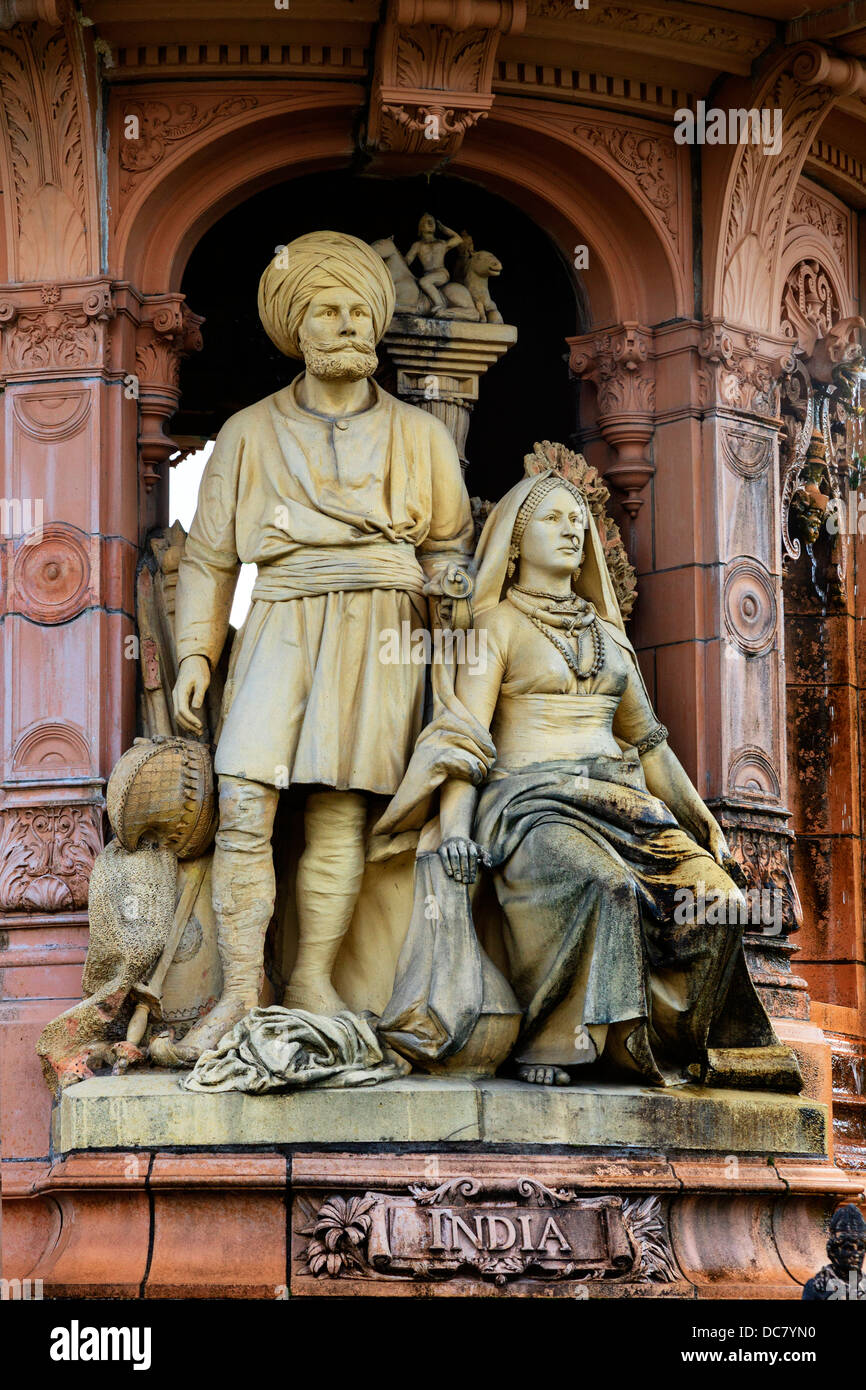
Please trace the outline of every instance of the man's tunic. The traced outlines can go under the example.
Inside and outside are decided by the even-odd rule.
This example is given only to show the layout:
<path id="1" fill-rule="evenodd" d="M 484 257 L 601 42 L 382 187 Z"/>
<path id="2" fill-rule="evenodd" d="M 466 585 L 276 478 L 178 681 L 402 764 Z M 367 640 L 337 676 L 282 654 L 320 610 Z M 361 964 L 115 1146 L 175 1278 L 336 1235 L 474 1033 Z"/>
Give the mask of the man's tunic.
<path id="1" fill-rule="evenodd" d="M 449 563 L 468 564 L 473 540 L 471 511 L 454 443 L 446 427 L 428 413 L 384 393 L 373 383 L 375 404 L 360 413 L 331 421 L 299 406 L 294 384 L 232 416 L 221 430 L 204 473 L 196 511 L 179 571 L 175 619 L 178 661 L 196 653 L 216 665 L 227 635 L 232 598 L 241 561 L 259 566 L 251 610 L 233 645 L 215 765 L 218 773 L 279 786 L 291 782 L 392 794 L 400 783 L 422 722 L 425 666 L 383 663 L 384 633 L 427 626 L 424 580 L 435 579 Z"/>

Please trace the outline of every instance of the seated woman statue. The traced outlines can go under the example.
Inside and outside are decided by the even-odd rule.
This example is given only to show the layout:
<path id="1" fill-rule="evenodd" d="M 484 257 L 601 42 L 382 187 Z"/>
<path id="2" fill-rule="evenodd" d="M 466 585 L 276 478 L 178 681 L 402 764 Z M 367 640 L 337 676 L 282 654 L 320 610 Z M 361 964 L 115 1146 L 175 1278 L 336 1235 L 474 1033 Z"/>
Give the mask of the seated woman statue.
<path id="1" fill-rule="evenodd" d="M 722 830 L 690 782 L 652 709 L 617 603 L 598 530 L 583 491 L 559 474 L 551 471 L 524 478 L 492 510 L 479 542 L 474 606 L 476 626 L 486 639 L 486 662 L 459 666 L 454 690 L 470 726 L 491 734 L 496 756 L 480 789 L 442 758 L 439 857 L 454 885 L 473 883 L 482 863 L 490 866 L 502 914 L 510 981 L 524 1014 L 513 1058 L 522 1080 L 566 1085 L 588 1061 L 656 1085 L 683 1078 L 685 1066 L 706 1059 L 707 1048 L 752 1048 L 748 1085 L 779 1085 L 761 1077 L 762 1054 L 800 1083 L 794 1055 L 780 1046 L 748 975 L 742 944 L 745 901 L 723 865 L 732 864 Z M 691 900 L 704 901 L 725 903 L 717 924 L 677 906 Z"/>

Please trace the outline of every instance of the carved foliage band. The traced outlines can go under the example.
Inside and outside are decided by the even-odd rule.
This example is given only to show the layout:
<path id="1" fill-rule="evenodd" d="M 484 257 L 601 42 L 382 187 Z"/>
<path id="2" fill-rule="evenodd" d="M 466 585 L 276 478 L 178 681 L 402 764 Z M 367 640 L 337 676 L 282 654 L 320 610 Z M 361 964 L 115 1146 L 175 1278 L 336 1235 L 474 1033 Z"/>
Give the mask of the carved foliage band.
<path id="1" fill-rule="evenodd" d="M 70 911 L 86 908 L 90 874 L 95 860 L 103 845 L 101 809 L 92 805 L 6 809 L 0 813 L 0 910 L 32 912 Z"/>

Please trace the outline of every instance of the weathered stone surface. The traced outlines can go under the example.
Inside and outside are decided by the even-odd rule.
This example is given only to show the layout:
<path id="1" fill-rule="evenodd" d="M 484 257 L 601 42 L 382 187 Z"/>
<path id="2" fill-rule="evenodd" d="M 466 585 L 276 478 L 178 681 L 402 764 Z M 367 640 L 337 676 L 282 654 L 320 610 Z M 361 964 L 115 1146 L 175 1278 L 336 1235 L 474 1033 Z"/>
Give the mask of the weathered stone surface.
<path id="1" fill-rule="evenodd" d="M 55 1113 L 54 1151 L 138 1147 L 281 1145 L 320 1143 L 485 1143 L 620 1148 L 631 1144 L 645 1150 L 812 1155 L 826 1154 L 827 1107 L 791 1096 L 678 1086 L 666 1090 L 610 1085 L 590 1085 L 549 1088 L 502 1080 L 476 1082 L 417 1076 L 368 1088 L 303 1091 L 257 1098 L 237 1093 L 193 1094 L 180 1089 L 177 1073 L 138 1072 L 122 1077 L 94 1078 L 67 1088 Z"/>

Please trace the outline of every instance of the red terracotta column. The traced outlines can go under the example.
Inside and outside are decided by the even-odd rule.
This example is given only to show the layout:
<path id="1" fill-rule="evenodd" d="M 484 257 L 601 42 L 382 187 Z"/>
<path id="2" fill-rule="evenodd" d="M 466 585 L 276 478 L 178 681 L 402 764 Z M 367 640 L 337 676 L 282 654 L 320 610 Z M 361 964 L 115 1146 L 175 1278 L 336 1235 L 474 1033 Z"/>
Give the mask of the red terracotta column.
<path id="1" fill-rule="evenodd" d="M 789 933 L 801 913 L 791 870 L 784 695 L 784 642 L 781 621 L 781 535 L 778 487 L 778 382 L 784 339 L 733 329 L 718 321 L 679 320 L 648 329 L 628 324 L 570 339 L 572 371 L 595 387 L 584 397 L 587 452 L 612 484 L 638 580 L 639 597 L 630 631 L 660 717 L 670 730 L 671 743 L 701 793 L 719 819 L 752 887 L 767 893 L 767 916 L 778 905 L 785 924 L 755 923 L 746 936 L 753 973 L 772 1014 L 808 1021 L 810 1005 L 804 982 L 791 973 Z"/>
<path id="2" fill-rule="evenodd" d="M 133 617 L 134 574 L 138 555 L 137 404 L 123 384 L 135 364 L 135 316 L 118 299 L 105 273 L 96 75 L 76 21 L 63 26 L 25 22 L 0 33 L 0 160 L 4 185 L 7 283 L 0 286 L 2 400 L 0 658 L 3 695 L 0 752 L 0 1003 L 4 1160 L 43 1159 L 48 1153 L 50 1100 L 33 1046 L 43 1025 L 78 997 L 86 949 L 88 878 L 103 841 L 103 779 L 133 733 L 136 670 Z"/>

